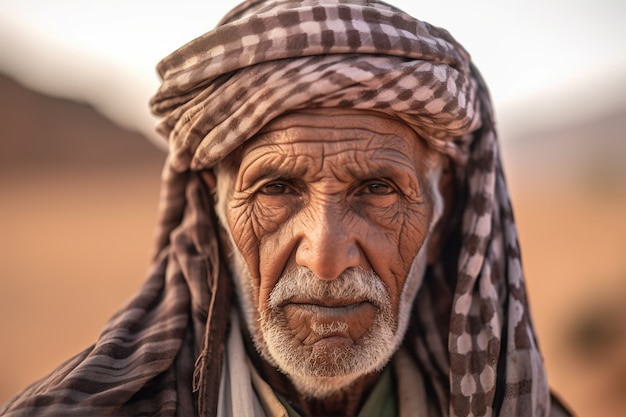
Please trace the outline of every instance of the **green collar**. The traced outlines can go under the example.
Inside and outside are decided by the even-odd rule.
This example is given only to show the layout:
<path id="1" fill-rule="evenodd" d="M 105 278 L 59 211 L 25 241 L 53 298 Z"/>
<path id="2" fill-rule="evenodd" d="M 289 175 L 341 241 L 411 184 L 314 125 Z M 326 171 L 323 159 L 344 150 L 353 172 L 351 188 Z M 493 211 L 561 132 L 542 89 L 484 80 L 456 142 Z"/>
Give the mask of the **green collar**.
<path id="1" fill-rule="evenodd" d="M 394 387 L 395 383 L 390 366 L 387 366 L 383 372 L 380 379 L 376 384 L 359 413 L 357 417 L 393 417 L 398 415 L 398 401 L 396 396 Z M 303 417 L 280 395 L 276 395 L 285 408 L 290 417 Z"/>

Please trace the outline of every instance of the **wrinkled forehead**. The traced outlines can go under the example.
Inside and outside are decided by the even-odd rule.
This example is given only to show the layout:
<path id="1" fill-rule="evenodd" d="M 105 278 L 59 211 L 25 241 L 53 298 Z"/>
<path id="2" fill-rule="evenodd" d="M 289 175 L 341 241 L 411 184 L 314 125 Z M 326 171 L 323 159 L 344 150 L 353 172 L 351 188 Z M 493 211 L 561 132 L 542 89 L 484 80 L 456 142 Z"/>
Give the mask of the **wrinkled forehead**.
<path id="1" fill-rule="evenodd" d="M 321 108 L 317 109 L 306 109 L 290 112 L 276 118 L 263 127 L 252 140 L 260 136 L 271 132 L 284 131 L 291 128 L 332 129 L 361 129 L 382 135 L 392 135 L 414 139 L 418 139 L 416 132 L 410 127 L 398 119 L 383 113 L 373 111 L 344 108 Z"/>
<path id="2" fill-rule="evenodd" d="M 347 109 L 324 109 L 307 109 L 288 113 L 276 118 L 265 126 L 255 135 L 242 145 L 228 158 L 232 161 L 228 164 L 240 164 L 244 155 L 259 154 L 265 152 L 272 148 L 276 149 L 289 147 L 296 143 L 310 142 L 342 145 L 342 142 L 357 141 L 375 144 L 379 148 L 393 149 L 408 154 L 419 153 L 421 158 L 430 161 L 430 154 L 434 152 L 420 136 L 407 124 L 391 116 L 374 111 Z"/>
<path id="3" fill-rule="evenodd" d="M 361 164 L 382 165 L 386 162 L 404 166 L 417 174 L 424 174 L 432 168 L 441 165 L 441 156 L 433 149 L 407 124 L 389 115 L 372 111 L 345 109 L 308 109 L 286 114 L 275 119 L 262 128 L 259 132 L 230 156 L 226 165 L 236 172 L 252 165 L 258 169 L 259 165 L 286 158 L 292 159 L 296 165 L 308 160 L 315 166 L 323 161 L 341 161 L 344 156 Z"/>

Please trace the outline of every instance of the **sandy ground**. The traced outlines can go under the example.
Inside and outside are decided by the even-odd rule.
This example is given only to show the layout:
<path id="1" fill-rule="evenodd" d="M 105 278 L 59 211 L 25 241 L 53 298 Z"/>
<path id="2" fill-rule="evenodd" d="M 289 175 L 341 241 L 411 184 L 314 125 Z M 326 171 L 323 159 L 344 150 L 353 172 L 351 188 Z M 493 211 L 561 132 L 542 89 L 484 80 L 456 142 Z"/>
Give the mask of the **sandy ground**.
<path id="1" fill-rule="evenodd" d="M 623 252 L 626 247 L 626 197 L 625 193 L 609 202 L 595 203 L 578 189 L 560 187 L 558 193 L 519 191 L 514 195 L 528 290 L 539 340 L 544 356 L 551 385 L 581 416 L 613 416 L 626 415 L 626 305 L 626 259 Z"/>
<path id="2" fill-rule="evenodd" d="M 158 195 L 161 155 L 134 135 L 113 129 L 106 121 L 73 104 L 47 99 L 41 104 L 36 96 L 30 96 L 2 124 L 9 134 L 0 141 L 0 330 L 4 337 L 0 347 L 0 404 L 34 380 L 46 374 L 64 360 L 93 343 L 108 318 L 129 299 L 143 281 L 150 251 Z M 623 301 L 626 296 L 626 187 L 601 188 L 573 183 L 529 182 L 519 173 L 509 176 L 534 319 L 552 387 L 580 416 L 616 416 L 626 414 L 626 310 Z M 74 119 L 74 130 L 85 136 L 92 129 L 111 135 L 111 139 L 97 142 L 71 141 L 68 133 L 44 117 L 61 109 Z M 0 102 L 4 115 L 8 102 L 16 102 L 3 84 L 6 102 Z M 71 156 L 57 149 L 64 140 L 71 142 Z M 26 109 L 32 116 L 15 121 Z M 77 126 L 89 122 L 82 132 Z"/>

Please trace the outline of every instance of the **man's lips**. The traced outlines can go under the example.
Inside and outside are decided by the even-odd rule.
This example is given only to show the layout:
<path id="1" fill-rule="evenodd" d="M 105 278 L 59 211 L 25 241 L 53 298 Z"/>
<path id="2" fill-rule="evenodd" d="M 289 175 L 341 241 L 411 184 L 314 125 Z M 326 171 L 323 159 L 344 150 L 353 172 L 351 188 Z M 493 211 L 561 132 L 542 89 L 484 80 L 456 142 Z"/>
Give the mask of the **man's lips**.
<path id="1" fill-rule="evenodd" d="M 360 304 L 369 302 L 368 300 L 362 299 L 336 299 L 332 298 L 316 299 L 312 299 L 297 297 L 291 297 L 278 307 L 282 307 L 289 304 L 293 304 L 299 306 L 315 306 L 325 308 L 335 308 L 354 307 L 358 307 Z"/>
<path id="2" fill-rule="evenodd" d="M 317 316 L 326 317 L 340 317 L 356 313 L 361 308 L 371 303 L 364 301 L 359 302 L 355 302 L 331 305 L 307 302 L 289 302 L 282 306 L 284 308 L 297 308 Z"/>

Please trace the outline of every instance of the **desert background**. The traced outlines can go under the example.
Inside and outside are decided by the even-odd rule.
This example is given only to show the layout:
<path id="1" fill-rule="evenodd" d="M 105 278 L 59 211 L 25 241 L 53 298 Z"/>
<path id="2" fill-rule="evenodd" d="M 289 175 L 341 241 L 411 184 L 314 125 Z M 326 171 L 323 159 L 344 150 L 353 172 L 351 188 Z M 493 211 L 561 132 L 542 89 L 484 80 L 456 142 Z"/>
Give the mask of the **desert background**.
<path id="1" fill-rule="evenodd" d="M 103 324 L 138 289 L 144 278 L 151 247 L 159 189 L 159 177 L 164 154 L 143 136 L 117 127 L 87 105 L 34 93 L 3 76 L 0 80 L 0 314 L 0 403 L 95 341 Z M 503 151 L 519 231 L 530 301 L 552 388 L 581 416 L 617 416 L 626 414 L 626 168 L 626 109 L 618 109 L 611 115 L 551 132 L 537 132 L 532 139 L 504 144 Z"/>
<path id="2" fill-rule="evenodd" d="M 145 51 L 140 45 L 153 45 L 164 24 L 139 3 L 107 2 L 116 6 L 109 10 L 87 7 L 97 20 L 80 19 L 81 27 L 70 26 L 80 3 L 0 0 L 0 335 L 0 404 L 95 341 L 104 323 L 141 287 L 150 258 L 164 152 L 157 147 L 143 92 L 155 90 L 153 68 L 163 51 Z M 453 30 L 471 51 L 493 39 L 498 56 L 475 55 L 492 90 L 501 134 L 501 149 L 518 228 L 531 308 L 552 389 L 579 416 L 597 417 L 626 416 L 626 76 L 624 36 L 613 36 L 618 25 L 623 35 L 626 3 L 609 0 L 568 2 L 565 8 L 556 1 L 541 3 L 529 1 L 525 10 L 512 11 L 512 22 L 485 20 L 501 32 L 476 35 L 476 28 Z M 120 36 L 119 42 L 131 45 L 127 56 L 115 56 L 122 62 L 137 61 L 150 68 L 150 78 L 111 64 L 113 55 L 96 55 L 87 38 L 100 29 L 98 17 L 119 19 L 113 32 L 105 20 L 102 28 L 110 40 L 130 26 L 136 34 Z M 572 32 L 555 40 L 542 56 L 534 44 L 524 46 L 524 37 L 539 27 L 547 33 L 557 32 L 549 13 L 557 13 L 560 26 L 572 25 Z M 597 60 L 597 71 L 577 78 L 557 63 Z M 528 27 L 514 49 L 497 49 L 504 41 L 516 43 L 506 33 L 507 26 L 524 24 Z M 165 7 L 159 0 L 152 7 L 189 28 L 189 16 Z M 182 29 L 160 46 L 168 52 L 194 36 Z M 53 36 L 56 30 L 74 29 L 71 48 Z M 23 33 L 47 39 L 45 55 Z M 136 13 L 121 14 L 115 7 L 135 7 Z M 24 13 L 10 14 L 10 5 L 23 7 Z M 482 11 L 473 7 L 471 18 L 480 18 Z M 468 16 L 465 12 L 453 17 L 451 24 Z M 576 21 L 575 10 L 590 21 Z M 49 19 L 53 4 L 59 15 Z M 600 43 L 599 36 L 619 43 Z M 529 55 L 540 58 L 532 67 Z M 529 92 L 539 85 L 542 94 Z M 213 13 L 213 22 L 223 13 Z M 572 45 L 562 47 L 564 38 Z"/>

